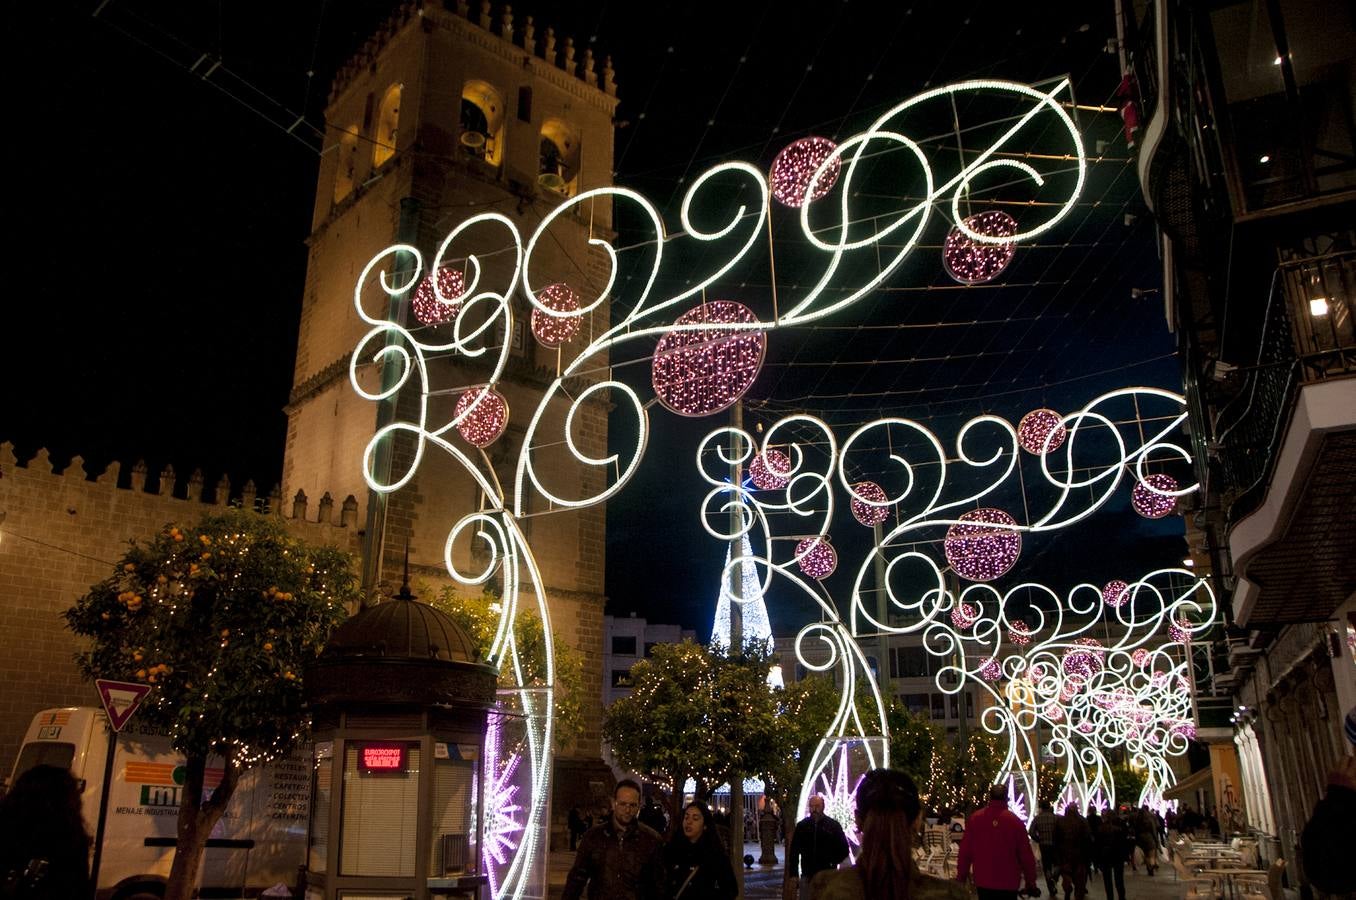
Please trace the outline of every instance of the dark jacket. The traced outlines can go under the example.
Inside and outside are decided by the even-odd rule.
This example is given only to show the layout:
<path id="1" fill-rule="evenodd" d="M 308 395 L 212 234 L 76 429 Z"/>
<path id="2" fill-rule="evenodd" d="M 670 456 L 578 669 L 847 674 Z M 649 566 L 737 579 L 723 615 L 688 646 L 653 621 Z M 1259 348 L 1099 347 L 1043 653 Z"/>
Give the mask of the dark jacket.
<path id="1" fill-rule="evenodd" d="M 1134 838 L 1130 833 L 1123 819 L 1118 815 L 1109 814 L 1101 817 L 1099 827 L 1093 835 L 1095 861 L 1100 868 L 1113 868 L 1124 865 L 1134 847 Z"/>
<path id="2" fill-rule="evenodd" d="M 1092 836 L 1086 820 L 1071 806 L 1069 811 L 1057 818 L 1055 830 L 1056 852 L 1062 866 L 1076 867 L 1089 865 L 1092 857 Z"/>
<path id="3" fill-rule="evenodd" d="M 848 843 L 841 825 L 829 816 L 823 814 L 816 823 L 813 816 L 808 816 L 796 824 L 789 853 L 790 876 L 811 878 L 818 872 L 834 868 L 848 856 Z"/>
<path id="4" fill-rule="evenodd" d="M 738 891 L 735 873 L 727 851 L 712 831 L 706 831 L 696 843 L 691 842 L 679 831 L 663 849 L 664 866 L 667 877 L 667 897 L 677 900 L 735 900 Z"/>
<path id="5" fill-rule="evenodd" d="M 1356 891 L 1356 866 L 1351 865 L 1351 828 L 1356 819 L 1356 792 L 1341 785 L 1329 784 L 1326 796 L 1319 801 L 1302 833 L 1301 846 L 1305 874 L 1313 885 L 1330 894 L 1350 894 Z"/>
<path id="6" fill-rule="evenodd" d="M 624 831 L 617 831 L 610 816 L 601 824 L 590 829 L 580 840 L 575 861 L 567 877 L 562 900 L 580 900 L 587 884 L 589 900 L 661 900 L 664 896 L 662 854 L 662 838 L 647 826 L 635 821 Z"/>

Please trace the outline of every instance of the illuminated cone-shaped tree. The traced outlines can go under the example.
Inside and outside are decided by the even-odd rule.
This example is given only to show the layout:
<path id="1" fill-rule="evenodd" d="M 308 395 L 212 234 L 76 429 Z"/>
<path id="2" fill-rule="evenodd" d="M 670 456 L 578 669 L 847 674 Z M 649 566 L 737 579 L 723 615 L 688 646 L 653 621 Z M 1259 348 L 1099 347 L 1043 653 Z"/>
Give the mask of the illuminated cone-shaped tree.
<path id="1" fill-rule="evenodd" d="M 92 642 L 76 659 L 86 677 L 141 682 L 152 688 L 137 715 L 142 724 L 168 733 L 175 749 L 185 755 L 186 776 L 178 820 L 178 841 L 165 893 L 166 900 L 188 900 L 196 885 L 205 843 L 228 804 L 243 771 L 293 752 L 306 728 L 301 677 L 305 664 L 320 652 L 329 634 L 358 596 L 347 555 L 333 548 L 309 546 L 291 535 L 279 519 L 234 510 L 189 526 L 169 526 L 146 543 L 132 545 L 107 579 L 95 585 L 65 614 L 70 630 Z M 209 756 L 220 757 L 223 770 L 219 785 L 205 796 L 204 785 Z"/>

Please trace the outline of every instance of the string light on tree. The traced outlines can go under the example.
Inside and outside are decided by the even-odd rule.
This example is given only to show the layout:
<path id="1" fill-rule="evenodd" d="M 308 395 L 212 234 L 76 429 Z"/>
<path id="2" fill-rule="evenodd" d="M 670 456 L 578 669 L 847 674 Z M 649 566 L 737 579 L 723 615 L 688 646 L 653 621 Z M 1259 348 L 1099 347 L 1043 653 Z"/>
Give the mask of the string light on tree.
<path id="1" fill-rule="evenodd" d="M 836 158 L 829 164 L 811 191 L 811 182 L 816 172 L 830 157 L 837 145 L 827 138 L 812 136 L 795 141 L 779 152 L 772 165 L 769 175 L 769 184 L 773 197 L 785 206 L 796 208 L 825 196 L 835 184 L 841 170 L 841 158 Z"/>
<path id="2" fill-rule="evenodd" d="M 883 523 L 889 518 L 890 510 L 888 506 L 878 505 L 886 502 L 888 497 L 883 489 L 877 484 L 871 481 L 863 481 L 851 486 L 852 497 L 850 505 L 853 516 L 860 524 L 870 527 Z"/>
<path id="3" fill-rule="evenodd" d="M 1008 267 L 1015 253 L 1015 242 L 990 243 L 977 241 L 958 227 L 953 227 L 946 237 L 943 249 L 944 268 L 953 279 L 963 284 L 978 284 L 994 280 Z M 964 224 L 973 232 L 987 237 L 1002 238 L 1014 235 L 1018 232 L 1017 222 L 1007 213 L 997 210 L 991 210 L 964 218 Z"/>
<path id="4" fill-rule="evenodd" d="M 1063 444 L 1066 436 L 1066 429 L 1062 423 L 1062 418 L 1058 412 L 1047 408 L 1039 408 L 1029 412 L 1020 420 L 1017 431 L 1018 441 L 1021 447 L 1028 452 L 1037 455 L 1047 452 L 1052 452 Z"/>
<path id="5" fill-rule="evenodd" d="M 787 486 L 792 465 L 788 456 L 780 450 L 771 447 L 763 453 L 757 454 L 751 462 L 749 468 L 749 476 L 754 486 L 761 490 L 780 490 Z"/>
<path id="6" fill-rule="evenodd" d="M 806 538 L 798 543 L 795 552 L 799 568 L 806 576 L 816 580 L 827 579 L 837 568 L 837 553 L 829 542 L 828 535 L 818 537 Z"/>
<path id="7" fill-rule="evenodd" d="M 437 271 L 437 290 L 435 291 L 433 276 L 429 275 L 420 281 L 415 290 L 411 303 L 415 318 L 424 325 L 433 326 L 444 324 L 453 320 L 460 309 L 460 299 L 465 291 L 464 277 L 459 270 L 445 267 Z"/>
<path id="8" fill-rule="evenodd" d="M 765 349 L 765 334 L 760 330 L 715 327 L 695 330 L 673 330 L 662 336 L 656 348 L 652 365 L 652 383 L 659 401 L 672 412 L 691 417 L 705 416 L 725 409 L 734 404 L 751 386 L 761 367 Z M 749 308 L 735 301 L 717 300 L 701 304 L 675 320 L 675 326 L 692 325 L 751 324 L 759 321 Z"/>
<path id="9" fill-rule="evenodd" d="M 1149 475 L 1142 481 L 1136 484 L 1132 492 L 1131 500 L 1134 510 L 1141 516 L 1151 519 L 1164 518 L 1176 509 L 1176 497 L 1172 495 L 1178 490 L 1178 483 L 1169 475 L 1159 473 Z"/>
<path id="10" fill-rule="evenodd" d="M 1103 586 L 1101 594 L 1103 602 L 1107 605 L 1114 608 L 1122 605 L 1130 598 L 1129 585 L 1121 580 L 1112 580 Z"/>
<path id="11" fill-rule="evenodd" d="M 554 349 L 570 341 L 578 332 L 580 325 L 580 315 L 553 316 L 534 306 L 530 319 L 530 327 L 535 338 L 542 346 Z M 578 295 L 566 284 L 562 282 L 549 285 L 537 294 L 537 300 L 543 306 L 558 313 L 577 313 L 579 306 Z"/>
<path id="12" fill-rule="evenodd" d="M 999 578 L 1012 568 L 1020 555 L 1021 537 L 1016 528 L 1017 522 L 1003 510 L 982 507 L 959 516 L 960 521 L 949 528 L 944 539 L 944 555 L 956 574 L 969 581 L 984 582 Z"/>
<path id="13" fill-rule="evenodd" d="M 507 402 L 497 391 L 487 387 L 469 389 L 460 396 L 455 408 L 455 417 L 466 416 L 457 423 L 456 428 L 463 439 L 474 446 L 482 449 L 487 447 L 500 437 L 506 428 L 509 414 Z"/>

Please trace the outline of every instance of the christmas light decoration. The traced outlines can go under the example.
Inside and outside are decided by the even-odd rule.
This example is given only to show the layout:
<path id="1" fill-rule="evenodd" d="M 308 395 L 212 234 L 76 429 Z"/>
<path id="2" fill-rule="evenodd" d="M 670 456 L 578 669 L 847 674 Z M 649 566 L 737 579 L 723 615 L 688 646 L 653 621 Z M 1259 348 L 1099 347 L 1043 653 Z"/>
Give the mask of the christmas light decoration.
<path id="1" fill-rule="evenodd" d="M 720 584 L 710 643 L 725 649 L 727 654 L 731 648 L 730 626 L 731 620 L 731 602 L 740 603 L 743 643 L 762 643 L 771 654 L 775 648 L 763 587 L 759 580 L 755 558 L 750 541 L 746 534 L 740 541 L 742 561 L 738 567 L 740 574 L 740 591 L 737 597 L 732 595 L 729 584 L 731 569 L 731 555 L 727 548 Z M 772 666 L 766 681 L 771 688 L 784 687 L 783 677 L 779 666 Z"/>
<path id="2" fill-rule="evenodd" d="M 524 809 L 516 800 L 520 787 L 513 782 L 522 759 L 519 754 L 511 754 L 504 760 L 500 760 L 500 745 L 502 738 L 502 715 L 491 713 L 486 736 L 483 780 L 484 786 L 484 824 L 481 843 L 482 859 L 489 881 L 491 897 L 498 897 L 503 869 L 516 850 L 525 826 L 517 819 Z"/>
<path id="3" fill-rule="evenodd" d="M 980 677 L 988 681 L 996 681 L 1000 679 L 1002 675 L 1002 669 L 1001 664 L 998 659 L 993 656 L 981 663 L 979 670 Z"/>
<path id="4" fill-rule="evenodd" d="M 990 581 L 1002 576 L 1015 564 L 1021 550 L 1021 537 L 1011 516 L 999 509 L 983 508 L 963 514 L 958 522 L 948 529 L 944 542 L 944 552 L 947 560 L 958 576 L 970 581 L 981 582 Z"/>
<path id="5" fill-rule="evenodd" d="M 1146 518 L 1153 519 L 1163 518 L 1175 510 L 1178 485 L 1175 479 L 1167 474 L 1150 474 L 1137 484 L 1132 491 L 1131 501 L 1135 512 Z"/>
<path id="6" fill-rule="evenodd" d="M 813 579 L 822 580 L 833 574 L 837 566 L 837 554 L 828 540 L 828 535 L 817 538 L 805 538 L 796 546 L 796 555 L 799 567 L 804 574 Z"/>
<path id="7" fill-rule="evenodd" d="M 963 223 L 968 232 L 957 226 L 948 233 L 943 248 L 943 263 L 948 274 L 955 280 L 963 284 L 978 284 L 994 280 L 1008 267 L 1015 253 L 1015 242 L 1007 241 L 1000 243 L 980 242 L 972 237 L 972 233 L 995 239 L 1007 239 L 1018 233 L 1017 222 L 1005 212 L 992 210 L 967 217 Z"/>
<path id="8" fill-rule="evenodd" d="M 1186 643 L 1190 641 L 1192 628 L 1191 623 L 1183 619 L 1176 619 L 1171 624 L 1169 628 L 1169 635 L 1171 640 L 1178 643 Z"/>
<path id="9" fill-rule="evenodd" d="M 1107 605 L 1113 607 L 1119 607 L 1129 599 L 1128 583 L 1120 580 L 1112 580 L 1103 586 L 1101 593 L 1102 600 Z"/>
<path id="10" fill-rule="evenodd" d="M 681 415 L 695 417 L 708 415 L 728 408 L 749 389 L 761 368 L 765 347 L 764 332 L 735 328 L 710 330 L 673 330 L 661 338 L 654 354 L 652 366 L 652 383 L 657 397 L 666 408 Z M 747 307 L 733 301 L 717 300 L 704 303 L 675 320 L 675 326 L 702 325 L 757 324 L 757 319 Z"/>
<path id="11" fill-rule="evenodd" d="M 1018 442 L 1026 452 L 1038 455 L 1058 449 L 1064 442 L 1067 432 L 1062 423 L 1062 418 L 1056 411 L 1044 408 L 1029 411 L 1020 421 L 1018 427 Z"/>
<path id="12" fill-rule="evenodd" d="M 856 520 L 863 525 L 870 527 L 883 523 L 889 518 L 890 509 L 883 504 L 888 503 L 888 497 L 883 489 L 876 483 L 869 481 L 862 481 L 852 486 L 851 512 Z"/>
<path id="13" fill-rule="evenodd" d="M 842 160 L 833 154 L 837 144 L 827 138 L 811 136 L 796 141 L 782 149 L 774 159 L 768 179 L 773 197 L 785 206 L 797 208 L 827 195 L 839 177 Z"/>
<path id="14" fill-rule="evenodd" d="M 1010 623 L 1008 635 L 1010 642 L 1017 646 L 1025 646 L 1029 644 L 1031 639 L 1031 633 L 1030 628 L 1024 620 L 1015 620 Z M 1033 677 L 1040 677 L 1035 675 L 1033 670 Z"/>
<path id="15" fill-rule="evenodd" d="M 1140 647 L 1133 651 L 1132 656 L 1132 661 L 1134 665 L 1141 667 L 1145 665 L 1149 658 L 1149 652 L 1146 648 Z"/>
<path id="16" fill-rule="evenodd" d="M 458 420 L 456 427 L 462 438 L 475 447 L 486 448 L 501 436 L 507 425 L 509 412 L 507 403 L 499 392 L 487 388 L 474 388 L 463 393 L 456 404 L 455 413 Z"/>
<path id="17" fill-rule="evenodd" d="M 748 468 L 750 480 L 759 490 L 780 490 L 787 486 L 792 468 L 791 460 L 781 451 L 774 448 L 770 448 L 755 456 Z"/>
<path id="18" fill-rule="evenodd" d="M 465 293 L 465 284 L 463 276 L 459 270 L 445 267 L 437 270 L 437 283 L 435 288 L 433 276 L 426 276 L 417 286 L 411 301 L 412 310 L 416 319 L 424 325 L 434 326 L 447 323 L 455 318 L 461 306 L 461 299 Z"/>
<path id="19" fill-rule="evenodd" d="M 827 770 L 820 774 L 820 792 L 824 800 L 824 814 L 835 820 L 842 826 L 844 834 L 848 837 L 850 858 L 854 861 L 857 853 L 860 849 L 860 834 L 855 817 L 856 809 L 856 794 L 864 776 L 852 777 L 847 744 L 840 746 L 837 762 L 831 777 Z M 803 804 L 802 815 L 809 815 L 808 802 Z"/>
<path id="20" fill-rule="evenodd" d="M 972 605 L 963 601 L 959 601 L 951 612 L 950 617 L 953 624 L 957 629 L 963 631 L 969 629 L 979 619 L 980 611 Z"/>
<path id="21" fill-rule="evenodd" d="M 580 331 L 579 297 L 566 283 L 554 283 L 543 289 L 537 296 L 539 306 L 534 306 L 530 318 L 530 327 L 535 338 L 542 346 L 554 349 L 570 341 Z M 550 310 L 561 315 L 553 315 L 545 310 Z"/>

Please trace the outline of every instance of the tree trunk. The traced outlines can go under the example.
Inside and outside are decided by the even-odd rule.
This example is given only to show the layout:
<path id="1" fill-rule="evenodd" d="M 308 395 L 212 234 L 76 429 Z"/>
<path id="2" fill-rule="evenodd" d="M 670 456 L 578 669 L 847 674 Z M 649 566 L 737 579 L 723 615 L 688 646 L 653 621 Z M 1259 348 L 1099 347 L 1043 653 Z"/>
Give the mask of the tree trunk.
<path id="1" fill-rule="evenodd" d="M 669 826 L 669 837 L 677 834 L 681 829 L 681 819 L 683 812 L 683 792 L 684 780 L 675 776 L 672 782 L 672 792 L 670 796 L 670 804 L 671 810 Z"/>
<path id="2" fill-rule="evenodd" d="M 202 801 L 206 767 L 206 754 L 188 756 L 186 763 L 186 776 L 177 823 L 177 842 L 175 852 L 163 900 L 190 900 L 197 886 L 206 842 L 234 792 L 238 774 L 236 767 L 228 761 L 225 765 L 222 780 L 208 801 Z"/>

